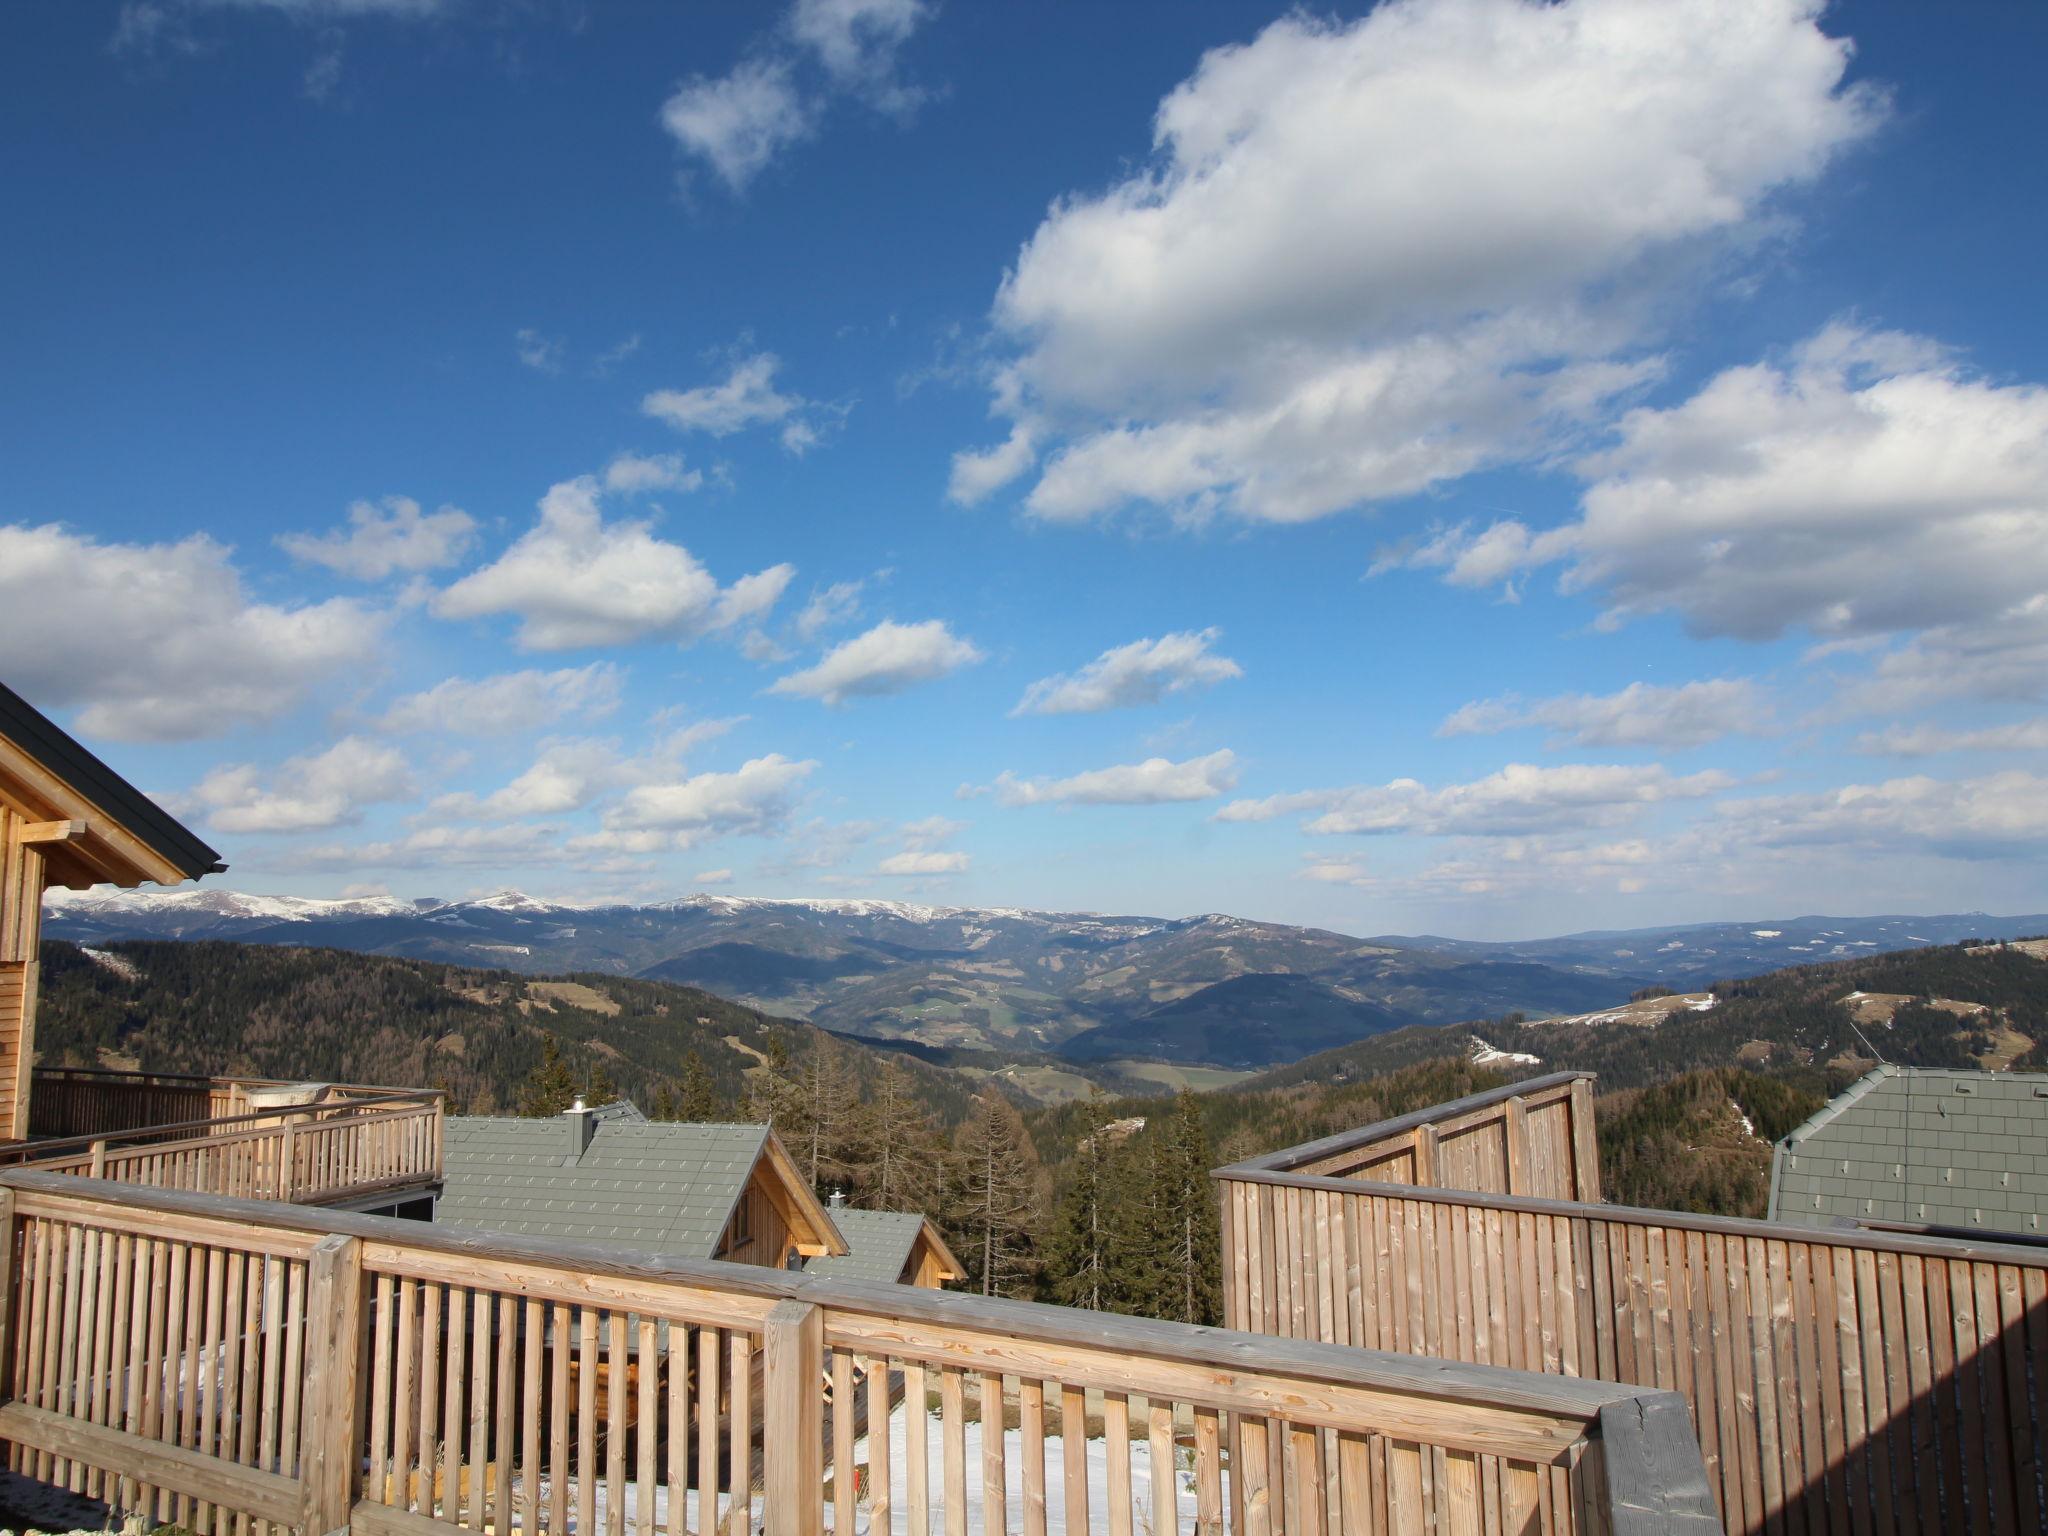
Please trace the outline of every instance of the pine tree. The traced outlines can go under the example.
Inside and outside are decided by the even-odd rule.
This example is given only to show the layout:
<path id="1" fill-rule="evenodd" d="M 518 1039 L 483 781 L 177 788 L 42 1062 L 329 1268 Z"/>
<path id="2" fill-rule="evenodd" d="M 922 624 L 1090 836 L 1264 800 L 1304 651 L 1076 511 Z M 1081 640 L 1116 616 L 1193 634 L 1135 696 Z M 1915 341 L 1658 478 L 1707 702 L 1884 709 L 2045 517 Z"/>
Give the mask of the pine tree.
<path id="1" fill-rule="evenodd" d="M 835 1042 L 822 1041 L 811 1049 L 795 1078 L 799 1107 L 798 1128 L 782 1134 L 815 1191 L 822 1195 L 845 1184 L 860 1157 L 862 1134 L 858 1089 L 846 1051 Z"/>
<path id="2" fill-rule="evenodd" d="M 1158 1131 L 1154 1202 L 1160 1245 L 1153 1315 L 1185 1323 L 1215 1324 L 1221 1320 L 1221 1240 L 1218 1202 L 1210 1172 L 1214 1162 L 1198 1099 L 1184 1087 L 1177 1097 L 1174 1110 Z"/>
<path id="3" fill-rule="evenodd" d="M 698 1123 L 716 1121 L 722 1118 L 723 1110 L 715 1084 L 697 1053 L 693 1050 L 686 1055 L 682 1071 L 682 1087 L 673 1118 Z"/>
<path id="4" fill-rule="evenodd" d="M 583 1095 L 586 1105 L 594 1107 L 615 1102 L 619 1099 L 620 1093 L 616 1083 L 602 1062 L 595 1061 L 587 1074 Z"/>
<path id="5" fill-rule="evenodd" d="M 1037 1159 L 1017 1110 L 994 1088 L 977 1094 L 972 1111 L 957 1133 L 958 1165 L 954 1225 L 966 1240 L 962 1254 L 972 1284 L 985 1295 L 1020 1295 L 1028 1278 L 1036 1213 Z"/>
<path id="6" fill-rule="evenodd" d="M 895 1060 L 886 1060 L 876 1074 L 865 1110 L 865 1156 L 855 1171 L 861 1203 L 873 1209 L 923 1211 L 935 1208 L 942 1177 L 942 1149 L 931 1119 L 920 1102 L 908 1072 Z"/>
<path id="7" fill-rule="evenodd" d="M 679 1119 L 677 1097 L 666 1081 L 655 1088 L 648 1111 L 650 1118 L 658 1122 L 670 1122 Z"/>
<path id="8" fill-rule="evenodd" d="M 544 1117 L 560 1114 L 568 1108 L 576 1096 L 574 1076 L 561 1056 L 557 1042 L 552 1034 L 545 1034 L 542 1043 L 542 1060 L 528 1076 L 522 1094 L 520 1114 L 529 1117 Z"/>
<path id="9" fill-rule="evenodd" d="M 1114 1229 L 1112 1214 L 1118 1157 L 1103 1131 L 1110 1116 L 1098 1106 L 1091 1104 L 1091 1114 L 1073 1160 L 1073 1182 L 1060 1203 L 1047 1244 L 1046 1270 L 1051 1298 L 1064 1305 L 1098 1311 L 1110 1309 L 1116 1292 Z"/>

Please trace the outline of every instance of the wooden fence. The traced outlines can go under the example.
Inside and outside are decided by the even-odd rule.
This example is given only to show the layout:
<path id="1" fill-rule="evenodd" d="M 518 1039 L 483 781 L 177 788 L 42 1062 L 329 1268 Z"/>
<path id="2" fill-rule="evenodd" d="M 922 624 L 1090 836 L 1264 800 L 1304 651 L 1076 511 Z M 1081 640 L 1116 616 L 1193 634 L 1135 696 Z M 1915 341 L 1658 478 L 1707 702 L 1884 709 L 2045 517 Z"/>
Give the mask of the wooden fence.
<path id="1" fill-rule="evenodd" d="M 16 1469 L 204 1536 L 320 1536 L 353 1526 L 373 1536 L 476 1532 L 593 1536 L 820 1536 L 993 1535 L 1369 1536 L 1379 1532 L 1532 1530 L 1553 1495 L 1558 1529 L 1628 1536 L 1718 1530 L 1681 1402 L 1671 1394 L 1020 1303 L 434 1228 L 414 1223 L 11 1172 L 0 1174 L 2 1438 Z M 1485 1504 L 1480 1460 L 1497 1467 L 1503 1503 Z"/>
<path id="2" fill-rule="evenodd" d="M 26 1144 L 8 1149 L 23 1165 L 41 1171 L 256 1200 L 317 1203 L 439 1183 L 443 1167 L 443 1095 L 428 1091 L 382 1093 L 346 1101 L 259 1111 L 184 1126 L 154 1127 L 124 1135 Z"/>
<path id="3" fill-rule="evenodd" d="M 97 1137 L 135 1131 L 148 1127 L 208 1120 L 239 1113 L 248 1107 L 239 1081 L 191 1075 L 74 1068 L 36 1068 L 32 1076 L 29 1134 L 39 1138 Z"/>
<path id="4" fill-rule="evenodd" d="M 2040 1532 L 2048 1528 L 2043 1442 L 2048 1435 L 2048 1250 L 1713 1218 L 1554 1199 L 1343 1179 L 1293 1170 L 1294 1160 L 1327 1165 L 1335 1141 L 1377 1146 L 1389 1128 L 1375 1127 L 1217 1172 L 1224 1193 L 1226 1322 L 1246 1330 L 1669 1389 L 1689 1402 L 1705 1466 L 1731 1532 L 1836 1533 Z M 1552 1094 L 1557 1080 L 1541 1080 L 1444 1107 L 1452 1121 L 1493 1109 L 1504 1126 L 1518 1093 Z"/>

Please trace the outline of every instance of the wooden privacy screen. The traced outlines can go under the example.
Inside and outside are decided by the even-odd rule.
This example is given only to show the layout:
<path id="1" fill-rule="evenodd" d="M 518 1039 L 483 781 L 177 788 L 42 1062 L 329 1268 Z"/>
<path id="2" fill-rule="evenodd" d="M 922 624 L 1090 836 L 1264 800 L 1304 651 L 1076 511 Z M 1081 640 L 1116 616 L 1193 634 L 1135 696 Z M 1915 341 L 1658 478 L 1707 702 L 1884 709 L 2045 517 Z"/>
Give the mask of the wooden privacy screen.
<path id="1" fill-rule="evenodd" d="M 2043 1447 L 2048 1415 L 2048 1251 L 1847 1232 L 1600 1205 L 1318 1177 L 1287 1171 L 1290 1153 L 1219 1171 L 1224 1207 L 1226 1323 L 1245 1330 L 1668 1389 L 1689 1402 L 1706 1469 L 1729 1531 L 1772 1533 L 2016 1533 L 2048 1530 Z"/>
<path id="2" fill-rule="evenodd" d="M 353 1525 L 374 1536 L 431 1536 L 456 1529 L 557 1536 L 820 1536 L 997 1536 L 1171 1536 L 1367 1536 L 1383 1532 L 1701 1532 L 1718 1529 L 1677 1397 L 1547 1377 L 887 1285 L 835 1283 L 732 1265 L 669 1263 L 637 1255 L 25 1173 L 0 1174 L 9 1320 L 0 1429 L 15 1468 L 203 1536 L 320 1536 Z"/>

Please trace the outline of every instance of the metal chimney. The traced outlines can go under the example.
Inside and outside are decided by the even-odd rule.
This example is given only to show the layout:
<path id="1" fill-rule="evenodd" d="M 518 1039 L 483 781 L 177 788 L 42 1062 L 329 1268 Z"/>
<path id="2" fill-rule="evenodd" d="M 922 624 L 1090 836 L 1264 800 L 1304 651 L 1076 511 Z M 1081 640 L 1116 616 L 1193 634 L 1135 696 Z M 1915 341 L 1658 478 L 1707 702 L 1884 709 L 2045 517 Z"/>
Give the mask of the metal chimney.
<path id="1" fill-rule="evenodd" d="M 575 1164 L 587 1149 L 594 1134 L 598 1117 L 596 1113 L 585 1106 L 582 1098 L 579 1094 L 564 1115 L 568 1130 L 565 1164 Z"/>

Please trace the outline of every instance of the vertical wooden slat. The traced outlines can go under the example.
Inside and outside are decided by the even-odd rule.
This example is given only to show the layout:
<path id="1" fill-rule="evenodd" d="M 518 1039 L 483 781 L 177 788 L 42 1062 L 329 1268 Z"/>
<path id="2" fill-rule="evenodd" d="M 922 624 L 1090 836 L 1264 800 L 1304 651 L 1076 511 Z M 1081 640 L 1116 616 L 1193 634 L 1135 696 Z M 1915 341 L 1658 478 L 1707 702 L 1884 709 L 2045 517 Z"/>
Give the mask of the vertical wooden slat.
<path id="1" fill-rule="evenodd" d="M 721 1341 L 718 1329 L 706 1327 L 698 1331 L 697 1401 L 698 1405 L 698 1522 L 695 1536 L 712 1536 L 718 1529 L 719 1516 L 720 1382 Z"/>
<path id="2" fill-rule="evenodd" d="M 1062 1473 L 1064 1527 L 1067 1532 L 1086 1532 L 1088 1528 L 1087 1456 L 1085 1437 L 1085 1395 L 1079 1388 L 1063 1387 L 1061 1397 Z"/>
<path id="3" fill-rule="evenodd" d="M 1019 1381 L 1019 1398 L 1022 1511 L 1022 1536 L 1046 1536 L 1047 1524 L 1045 1445 L 1044 1384 L 1028 1376 Z"/>
<path id="4" fill-rule="evenodd" d="M 1173 1405 L 1169 1402 L 1155 1399 L 1148 1403 L 1148 1428 L 1149 1474 L 1151 1489 L 1151 1521 L 1150 1536 L 1173 1536 L 1178 1527 L 1177 1471 L 1175 1463 L 1173 1428 Z"/>
<path id="5" fill-rule="evenodd" d="M 627 1419 L 629 1358 L 631 1341 L 628 1314 L 613 1308 L 604 1317 L 606 1406 L 604 1418 L 606 1511 L 604 1524 L 606 1536 L 624 1536 L 627 1516 L 626 1477 L 628 1429 Z"/>
<path id="6" fill-rule="evenodd" d="M 518 1519 L 522 1536 L 537 1536 L 540 1526 L 542 1467 L 540 1433 L 544 1410 L 542 1398 L 543 1370 L 543 1349 L 547 1312 L 544 1302 L 530 1297 L 523 1304 L 524 1321 L 521 1348 L 520 1450 L 518 1468 Z"/>
<path id="7" fill-rule="evenodd" d="M 940 1375 L 943 1503 L 945 1536 L 967 1536 L 964 1405 L 961 1373 L 953 1367 L 942 1367 Z"/>
<path id="8" fill-rule="evenodd" d="M 832 1400 L 832 1458 L 833 1524 L 835 1536 L 851 1536 L 855 1526 L 856 1480 L 854 1445 L 855 1436 L 854 1363 L 851 1354 L 843 1349 L 834 1349 L 831 1359 Z"/>
<path id="9" fill-rule="evenodd" d="M 304 1447 L 300 1536 L 329 1536 L 347 1529 L 356 1494 L 360 1438 L 358 1378 L 361 1331 L 361 1241 L 333 1234 L 318 1242 L 308 1263 L 307 1302 L 315 1347 L 307 1352 L 301 1443 Z"/>
<path id="10" fill-rule="evenodd" d="M 890 1536 L 893 1509 L 891 1468 L 889 1363 L 886 1356 L 868 1356 L 864 1361 L 866 1380 L 869 1516 L 868 1529 L 872 1536 Z M 907 1417 L 912 1406 L 921 1411 L 921 1405 L 906 1405 Z"/>
<path id="11" fill-rule="evenodd" d="M 470 1300 L 469 1378 L 467 1400 L 468 1441 L 467 1490 L 457 1489 L 467 1511 L 469 1524 L 480 1531 L 486 1528 L 491 1460 L 489 1442 L 491 1401 L 490 1386 L 493 1359 L 495 1298 L 490 1291 L 477 1288 Z"/>
<path id="12" fill-rule="evenodd" d="M 1007 1528 L 1007 1472 L 1006 1468 L 1002 1377 L 983 1373 L 979 1381 L 979 1407 L 981 1442 L 983 1524 L 986 1536 L 1003 1536 Z"/>
<path id="13" fill-rule="evenodd" d="M 445 1359 L 442 1375 L 442 1406 L 439 1418 L 441 1429 L 437 1500 L 447 1524 L 464 1524 L 464 1441 L 466 1422 L 464 1399 L 469 1350 L 468 1325 L 469 1290 L 461 1285 L 451 1285 L 446 1288 Z M 423 1476 L 433 1476 L 433 1472 L 423 1470 Z"/>
<path id="14" fill-rule="evenodd" d="M 657 1320 L 650 1315 L 638 1318 L 636 1346 L 637 1411 L 633 1437 L 637 1452 L 633 1517 L 636 1536 L 654 1536 L 658 1526 L 656 1518 L 660 1410 Z"/>
<path id="15" fill-rule="evenodd" d="M 548 1394 L 549 1431 L 547 1528 L 551 1536 L 564 1536 L 568 1529 L 570 1488 L 572 1480 L 572 1442 L 570 1424 L 570 1397 L 574 1368 L 571 1330 L 574 1320 L 574 1309 L 564 1303 L 552 1302 L 548 1305 L 549 1331 L 552 1342 Z"/>
<path id="16" fill-rule="evenodd" d="M 749 1523 L 752 1487 L 751 1448 L 755 1440 L 756 1405 L 752 1402 L 753 1374 L 753 1346 L 750 1334 L 734 1329 L 730 1339 L 728 1392 L 731 1409 L 732 1433 L 728 1436 L 731 1451 L 730 1506 L 727 1525 L 744 1536 Z M 816 1370 L 812 1372 L 810 1398 L 815 1406 L 818 1395 Z M 818 1479 L 811 1481 L 809 1499 L 817 1499 Z"/>
<path id="17" fill-rule="evenodd" d="M 689 1529 L 686 1514 L 691 1419 L 689 1389 L 691 1347 L 689 1334 L 682 1322 L 671 1318 L 667 1326 L 667 1414 L 668 1516 L 665 1536 L 682 1536 Z"/>
<path id="18" fill-rule="evenodd" d="M 582 1536 L 592 1536 L 595 1514 L 595 1494 L 599 1478 L 597 1458 L 599 1347 L 599 1309 L 586 1305 L 578 1308 L 575 1374 L 577 1392 L 575 1438 L 575 1529 Z"/>
<path id="19" fill-rule="evenodd" d="M 495 1395 L 496 1421 L 491 1450 L 495 1471 L 490 1509 L 492 1522 L 499 1536 L 507 1536 L 513 1526 L 515 1440 L 518 1398 L 518 1324 L 520 1305 L 516 1297 L 508 1293 L 497 1298 L 497 1353 Z"/>
<path id="20" fill-rule="evenodd" d="M 1132 1536 L 1134 1527 L 1129 1427 L 1129 1405 L 1127 1396 L 1121 1393 L 1103 1393 L 1109 1536 Z"/>
<path id="21" fill-rule="evenodd" d="M 431 1518 L 436 1512 L 439 1435 L 437 1430 L 443 1378 L 441 1363 L 441 1342 L 445 1325 L 444 1288 L 436 1282 L 420 1283 L 421 1304 L 420 1376 L 416 1410 L 418 1418 L 416 1472 L 418 1485 L 416 1493 L 418 1512 Z"/>
<path id="22" fill-rule="evenodd" d="M 904 1367 L 906 1423 L 906 1508 L 909 1536 L 927 1536 L 930 1530 L 928 1453 L 930 1421 L 925 1369 L 919 1363 L 906 1361 Z"/>

